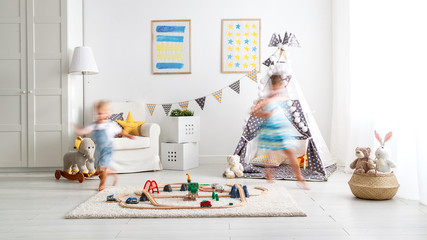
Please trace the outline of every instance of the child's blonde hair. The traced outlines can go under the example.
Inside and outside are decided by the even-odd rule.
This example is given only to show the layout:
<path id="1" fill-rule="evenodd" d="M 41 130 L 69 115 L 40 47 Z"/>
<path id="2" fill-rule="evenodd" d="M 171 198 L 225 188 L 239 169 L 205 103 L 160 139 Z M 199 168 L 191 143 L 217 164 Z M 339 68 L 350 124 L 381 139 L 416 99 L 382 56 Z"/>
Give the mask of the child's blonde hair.
<path id="1" fill-rule="evenodd" d="M 271 84 L 273 85 L 277 85 L 275 84 L 280 83 L 284 81 L 284 80 L 281 76 L 281 75 L 274 74 L 276 75 L 272 75 L 271 78 Z"/>
<path id="2" fill-rule="evenodd" d="M 98 112 L 98 110 L 105 107 L 109 109 L 110 107 L 110 102 L 106 100 L 100 100 L 95 104 L 95 108 Z"/>

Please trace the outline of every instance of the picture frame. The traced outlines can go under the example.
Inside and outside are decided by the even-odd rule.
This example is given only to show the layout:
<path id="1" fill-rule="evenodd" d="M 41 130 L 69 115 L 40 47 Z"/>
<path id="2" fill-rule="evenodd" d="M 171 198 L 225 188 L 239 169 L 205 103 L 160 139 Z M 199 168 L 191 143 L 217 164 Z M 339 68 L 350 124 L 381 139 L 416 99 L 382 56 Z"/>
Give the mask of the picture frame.
<path id="1" fill-rule="evenodd" d="M 187 19 L 187 20 L 151 20 L 152 38 L 152 74 L 191 74 L 191 20 Z"/>
<path id="2" fill-rule="evenodd" d="M 258 73 L 260 72 L 261 68 L 261 19 L 221 19 L 221 73 L 246 73 L 251 71 L 255 68 Z"/>

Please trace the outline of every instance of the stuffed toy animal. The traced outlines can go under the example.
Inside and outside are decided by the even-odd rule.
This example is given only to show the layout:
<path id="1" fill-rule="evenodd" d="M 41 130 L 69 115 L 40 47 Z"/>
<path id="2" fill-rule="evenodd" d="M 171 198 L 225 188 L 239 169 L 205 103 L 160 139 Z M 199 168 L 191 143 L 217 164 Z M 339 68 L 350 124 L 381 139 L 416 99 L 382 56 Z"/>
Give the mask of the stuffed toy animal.
<path id="1" fill-rule="evenodd" d="M 236 155 L 228 155 L 227 158 L 228 166 L 223 174 L 224 177 L 229 178 L 242 177 L 243 175 L 243 166 L 240 162 L 240 156 Z"/>
<path id="2" fill-rule="evenodd" d="M 80 143 L 78 147 L 78 151 L 72 151 L 65 154 L 63 158 L 64 168 L 64 172 L 71 174 L 71 168 L 77 165 L 79 172 L 92 174 L 96 172 L 94 166 L 94 162 L 95 144 L 93 140 L 89 138 L 83 138 Z"/>
<path id="3" fill-rule="evenodd" d="M 396 166 L 390 159 L 390 154 L 388 150 L 384 148 L 384 144 L 392 137 L 392 132 L 387 133 L 383 141 L 379 134 L 375 130 L 375 135 L 376 139 L 380 142 L 381 146 L 375 151 L 375 158 L 374 162 L 376 163 L 376 168 L 378 172 L 385 173 L 390 173 L 392 172 L 391 168 L 395 168 Z"/>
<path id="4" fill-rule="evenodd" d="M 374 162 L 370 157 L 371 149 L 368 147 L 362 148 L 364 147 L 357 147 L 355 150 L 355 154 L 357 158 L 357 159 L 353 161 L 350 165 L 350 169 L 355 169 L 355 173 L 364 173 L 375 174 L 375 167 Z"/>

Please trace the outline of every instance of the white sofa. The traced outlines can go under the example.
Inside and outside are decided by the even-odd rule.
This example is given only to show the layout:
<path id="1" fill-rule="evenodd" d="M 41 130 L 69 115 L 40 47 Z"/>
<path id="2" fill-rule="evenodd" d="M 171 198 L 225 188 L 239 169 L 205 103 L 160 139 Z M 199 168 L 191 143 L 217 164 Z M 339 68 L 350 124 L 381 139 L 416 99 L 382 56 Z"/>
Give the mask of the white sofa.
<path id="1" fill-rule="evenodd" d="M 159 155 L 159 146 L 160 126 L 155 123 L 149 123 L 145 122 L 139 129 L 140 136 L 137 136 L 134 140 L 127 138 L 115 138 L 113 142 L 114 151 L 113 156 L 113 160 L 111 166 L 117 173 L 125 173 L 146 171 L 161 170 L 162 167 Z M 146 104 L 141 102 L 111 102 L 112 113 L 119 113 L 123 112 L 123 116 L 126 121 L 128 113 L 131 112 L 135 121 L 146 121 Z"/>

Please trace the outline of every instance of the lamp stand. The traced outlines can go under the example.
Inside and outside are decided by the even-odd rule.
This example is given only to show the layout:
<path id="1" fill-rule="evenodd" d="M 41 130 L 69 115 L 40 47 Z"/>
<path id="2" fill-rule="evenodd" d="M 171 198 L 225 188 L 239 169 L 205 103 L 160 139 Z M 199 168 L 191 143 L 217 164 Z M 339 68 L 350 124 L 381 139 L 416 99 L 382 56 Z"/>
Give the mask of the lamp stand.
<path id="1" fill-rule="evenodd" d="M 83 122 L 83 126 L 85 126 L 85 95 L 86 97 L 85 90 L 85 74 L 86 76 L 85 72 L 82 72 L 83 78 L 83 96 L 82 100 L 83 98 L 82 105 L 82 112 Z"/>

